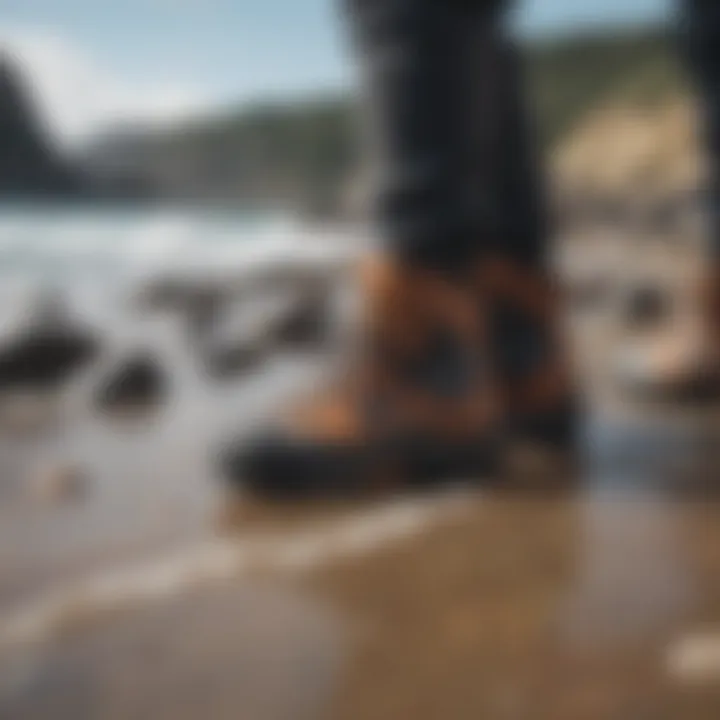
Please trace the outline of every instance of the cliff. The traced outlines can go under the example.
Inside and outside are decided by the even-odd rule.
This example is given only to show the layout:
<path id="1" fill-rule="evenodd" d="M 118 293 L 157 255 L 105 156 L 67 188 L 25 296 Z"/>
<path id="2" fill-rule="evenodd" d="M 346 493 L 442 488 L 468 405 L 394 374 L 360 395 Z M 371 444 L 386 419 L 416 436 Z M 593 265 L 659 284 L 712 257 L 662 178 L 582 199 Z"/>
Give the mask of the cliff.
<path id="1" fill-rule="evenodd" d="M 81 192 L 83 185 L 81 174 L 65 162 L 54 147 L 44 129 L 28 92 L 28 85 L 16 63 L 10 58 L 0 54 L 0 196 L 72 196 Z"/>

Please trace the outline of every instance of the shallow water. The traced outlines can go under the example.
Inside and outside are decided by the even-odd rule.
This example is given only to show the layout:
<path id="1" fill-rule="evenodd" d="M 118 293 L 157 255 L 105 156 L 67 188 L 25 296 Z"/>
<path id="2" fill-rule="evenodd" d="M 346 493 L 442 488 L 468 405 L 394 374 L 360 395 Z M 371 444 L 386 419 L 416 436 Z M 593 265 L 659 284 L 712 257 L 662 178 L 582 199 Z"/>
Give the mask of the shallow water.
<path id="1" fill-rule="evenodd" d="M 326 357 L 298 354 L 288 358 L 268 357 L 247 373 L 227 382 L 211 381 L 202 363 L 198 344 L 181 313 L 155 313 L 138 309 L 138 290 L 155 277 L 202 278 L 248 273 L 259 264 L 302 258 L 332 258 L 331 231 L 309 233 L 290 218 L 277 214 L 161 208 L 138 211 L 88 208 L 2 206 L 0 220 L 0 330 L 22 324 L 25 312 L 40 300 L 41 306 L 67 305 L 71 320 L 98 330 L 104 345 L 103 355 L 56 398 L 0 398 L 0 606 L 93 567 L 205 537 L 222 498 L 215 473 L 215 455 L 232 438 L 250 430 L 282 399 L 311 389 L 327 369 Z M 99 418 L 92 408 L 93 389 L 115 361 L 135 352 L 149 353 L 160 361 L 170 381 L 170 402 L 144 420 Z M 43 501 L 35 490 L 43 477 L 65 468 L 78 471 L 88 489 L 74 502 Z"/>
<path id="2" fill-rule="evenodd" d="M 203 594 L 185 595 L 163 604 L 148 604 L 129 614 L 118 614 L 72 634 L 60 642 L 34 650 L 19 651 L 0 664 L 4 688 L 0 716 L 11 718 L 126 718 L 130 717 L 217 718 L 245 717 L 260 720 L 287 718 L 314 718 L 324 708 L 344 659 L 342 625 L 331 611 L 320 604 L 286 588 L 267 583 L 247 585 L 226 584 L 209 588 Z"/>

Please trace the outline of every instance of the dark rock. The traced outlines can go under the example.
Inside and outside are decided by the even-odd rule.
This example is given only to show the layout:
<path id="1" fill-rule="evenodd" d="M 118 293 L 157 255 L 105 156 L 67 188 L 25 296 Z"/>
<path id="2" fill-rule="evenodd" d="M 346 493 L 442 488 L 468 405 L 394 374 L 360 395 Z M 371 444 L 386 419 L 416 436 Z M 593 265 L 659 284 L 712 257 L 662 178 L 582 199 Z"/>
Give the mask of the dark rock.
<path id="1" fill-rule="evenodd" d="M 287 309 L 287 304 L 284 298 L 254 298 L 229 311 L 224 319 L 203 337 L 198 339 L 198 347 L 206 371 L 214 380 L 229 379 L 253 368 L 268 355 L 271 347 L 272 332 L 279 313 L 283 316 Z"/>
<path id="2" fill-rule="evenodd" d="M 264 347 L 258 343 L 240 341 L 235 344 L 230 343 L 214 347 L 205 353 L 203 361 L 206 374 L 216 380 L 231 379 L 256 367 L 267 354 Z"/>
<path id="3" fill-rule="evenodd" d="M 623 324 L 628 328 L 637 330 L 654 327 L 666 321 L 672 313 L 673 299 L 669 290 L 656 284 L 639 284 L 626 289 L 620 299 L 620 313 Z"/>
<path id="4" fill-rule="evenodd" d="M 100 341 L 90 333 L 62 322 L 53 323 L 39 322 L 30 324 L 20 332 L 9 338 L 0 344 L 0 390 L 35 389 L 55 389 L 69 380 L 71 376 L 85 366 L 98 355 L 100 347 Z"/>
<path id="5" fill-rule="evenodd" d="M 103 413 L 131 411 L 145 411 L 150 410 L 161 404 L 167 398 L 169 391 L 169 381 L 163 368 L 154 357 L 147 355 L 140 355 L 122 360 L 100 384 L 95 393 L 95 407 Z"/>
<path id="6" fill-rule="evenodd" d="M 324 343 L 330 332 L 330 300 L 326 289 L 311 290 L 291 286 L 291 288 L 246 299 L 233 312 L 229 309 L 226 317 L 199 343 L 207 372 L 214 379 L 226 379 L 251 369 L 270 354 L 300 348 L 315 348 Z"/>
<path id="7" fill-rule="evenodd" d="M 315 347 L 324 343 L 329 335 L 331 323 L 330 312 L 330 299 L 327 292 L 317 291 L 306 294 L 299 298 L 295 306 L 289 309 L 287 316 L 279 319 L 273 333 L 273 339 L 275 343 L 283 347 Z"/>
<path id="8" fill-rule="evenodd" d="M 220 282 L 178 277 L 155 278 L 139 291 L 134 301 L 137 308 L 145 312 L 163 312 L 174 313 L 180 316 L 186 324 L 190 338 L 197 339 L 208 333 L 218 322 L 227 299 L 227 292 Z"/>

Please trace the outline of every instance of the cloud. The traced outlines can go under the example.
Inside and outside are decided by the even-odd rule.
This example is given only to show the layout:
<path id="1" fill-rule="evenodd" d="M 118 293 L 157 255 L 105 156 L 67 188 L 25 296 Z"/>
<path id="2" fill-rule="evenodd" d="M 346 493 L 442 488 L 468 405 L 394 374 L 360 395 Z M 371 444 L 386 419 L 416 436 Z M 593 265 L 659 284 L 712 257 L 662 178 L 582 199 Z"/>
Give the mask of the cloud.
<path id="1" fill-rule="evenodd" d="M 0 51 L 8 53 L 18 60 L 30 80 L 39 105 L 49 123 L 50 128 L 64 143 L 75 144 L 107 126 L 120 123 L 165 124 L 193 114 L 208 104 L 208 100 L 199 89 L 188 84 L 152 81 L 132 82 L 103 67 L 77 44 L 56 32 L 22 28 L 8 31 L 0 28 Z"/>

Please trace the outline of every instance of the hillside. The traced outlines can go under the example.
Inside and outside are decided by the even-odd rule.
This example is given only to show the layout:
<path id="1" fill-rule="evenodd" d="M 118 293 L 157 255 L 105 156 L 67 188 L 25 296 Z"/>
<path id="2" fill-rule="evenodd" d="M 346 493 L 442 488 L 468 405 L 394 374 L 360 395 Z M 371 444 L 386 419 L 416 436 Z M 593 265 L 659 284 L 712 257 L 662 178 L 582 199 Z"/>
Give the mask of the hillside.
<path id="1" fill-rule="evenodd" d="M 596 111 L 562 143 L 554 155 L 552 165 L 558 190 L 567 196 L 593 198 L 660 199 L 697 188 L 701 182 L 705 171 L 702 151 L 698 142 L 697 119 L 690 104 L 679 100 L 651 110 L 627 104 L 614 104 Z"/>
<path id="2" fill-rule="evenodd" d="M 222 117 L 201 119 L 168 132 L 150 134 L 134 133 L 104 140 L 87 153 L 94 168 L 102 172 L 114 167 L 142 177 L 168 197 L 289 206 L 324 215 L 336 209 L 357 167 L 358 151 L 356 113 L 347 97 L 313 99 L 303 103 L 262 105 L 227 113 Z M 671 39 L 660 29 L 644 29 L 622 34 L 598 35 L 546 41 L 526 48 L 528 82 L 535 102 L 540 133 L 547 147 L 554 147 L 596 109 L 611 104 L 652 105 L 677 96 L 684 84 Z"/>
<path id="3" fill-rule="evenodd" d="M 597 108 L 610 104 L 629 104 L 642 107 L 654 107 L 683 92 L 686 86 L 673 38 L 663 29 L 653 28 L 609 35 L 591 35 L 546 42 L 526 49 L 527 78 L 535 103 L 539 128 L 547 147 L 554 147 Z"/>

